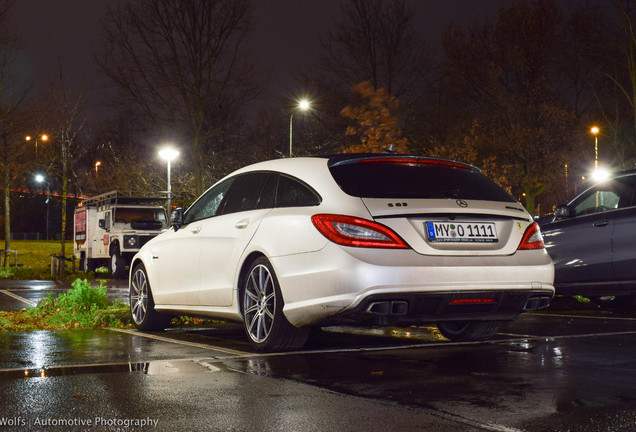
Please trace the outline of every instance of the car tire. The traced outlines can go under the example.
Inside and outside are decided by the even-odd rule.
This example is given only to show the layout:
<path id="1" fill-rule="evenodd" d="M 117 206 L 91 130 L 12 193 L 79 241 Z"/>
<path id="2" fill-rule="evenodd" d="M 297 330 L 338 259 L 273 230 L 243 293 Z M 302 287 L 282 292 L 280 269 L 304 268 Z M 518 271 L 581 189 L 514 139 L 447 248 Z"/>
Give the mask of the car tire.
<path id="1" fill-rule="evenodd" d="M 245 332 L 251 345 L 258 351 L 264 352 L 285 351 L 303 348 L 308 338 L 311 327 L 304 327 L 298 328 L 289 323 L 283 313 L 283 299 L 275 273 L 269 261 L 264 257 L 260 257 L 252 263 L 242 280 L 241 300 Z"/>
<path id="2" fill-rule="evenodd" d="M 149 331 L 158 330 L 162 330 L 169 326 L 172 316 L 156 312 L 155 305 L 146 270 L 143 264 L 138 264 L 135 268 L 131 277 L 129 295 L 129 301 L 131 314 L 134 325 L 140 330 Z"/>
<path id="3" fill-rule="evenodd" d="M 82 256 L 80 263 L 80 268 L 86 273 L 93 271 L 97 268 L 96 261 L 95 259 L 88 258 L 83 255 Z"/>
<path id="4" fill-rule="evenodd" d="M 117 279 L 123 279 L 126 277 L 126 273 L 125 268 L 126 264 L 125 260 L 118 249 L 114 249 L 110 259 L 110 270 L 112 278 Z"/>
<path id="5" fill-rule="evenodd" d="M 437 326 L 443 336 L 452 341 L 476 341 L 489 339 L 491 337 L 496 333 L 500 325 L 500 323 L 496 321 L 463 321 L 457 322 L 453 321 L 451 322 L 446 322 L 438 323 Z"/>
<path id="6" fill-rule="evenodd" d="M 594 297 L 590 297 L 590 300 L 594 303 L 603 308 L 620 309 L 625 309 L 630 307 L 634 302 L 635 296 L 626 295 L 624 296 Z"/>

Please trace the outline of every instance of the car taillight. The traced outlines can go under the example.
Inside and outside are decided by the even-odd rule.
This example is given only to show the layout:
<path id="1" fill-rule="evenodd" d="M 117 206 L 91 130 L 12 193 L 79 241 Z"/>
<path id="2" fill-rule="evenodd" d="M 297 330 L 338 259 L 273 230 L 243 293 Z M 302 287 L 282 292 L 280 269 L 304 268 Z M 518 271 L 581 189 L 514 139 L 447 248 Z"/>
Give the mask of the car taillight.
<path id="1" fill-rule="evenodd" d="M 522 250 L 541 249 L 545 248 L 544 242 L 539 226 L 536 222 L 532 222 L 534 223 L 527 228 L 519 245 L 518 250 Z"/>
<path id="2" fill-rule="evenodd" d="M 379 157 L 377 158 L 362 159 L 357 163 L 364 163 L 389 164 L 409 166 L 428 165 L 433 165 L 464 169 L 469 169 L 473 168 L 471 165 L 464 163 L 451 160 L 434 158 L 425 158 L 403 157 Z"/>
<path id="3" fill-rule="evenodd" d="M 386 226 L 364 219 L 348 216 L 328 214 L 320 214 L 312 216 L 312 222 L 319 232 L 331 241 L 339 245 L 355 247 L 378 248 L 409 249 L 409 247 L 399 236 Z"/>
<path id="4" fill-rule="evenodd" d="M 490 304 L 497 303 L 497 299 L 493 298 L 461 298 L 457 299 L 454 299 L 449 302 L 449 304 Z"/>

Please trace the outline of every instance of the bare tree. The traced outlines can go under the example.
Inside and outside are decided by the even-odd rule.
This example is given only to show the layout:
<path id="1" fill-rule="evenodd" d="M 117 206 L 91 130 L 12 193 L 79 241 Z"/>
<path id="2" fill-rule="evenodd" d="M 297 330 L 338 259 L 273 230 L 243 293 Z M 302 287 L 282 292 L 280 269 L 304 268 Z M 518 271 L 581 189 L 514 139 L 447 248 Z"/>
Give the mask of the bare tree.
<path id="1" fill-rule="evenodd" d="M 46 113 L 43 122 L 50 133 L 49 142 L 43 151 L 42 162 L 48 171 L 56 173 L 60 180 L 61 206 L 61 224 L 60 257 L 66 257 L 66 243 L 68 211 L 67 199 L 69 194 L 69 186 L 76 180 L 75 165 L 85 154 L 93 150 L 95 146 L 82 137 L 88 118 L 85 108 L 85 93 L 80 90 L 72 90 L 65 79 L 60 64 L 60 71 L 58 81 L 52 85 L 50 90 L 40 96 L 40 104 L 46 107 Z M 60 264 L 59 273 L 64 268 Z"/>
<path id="2" fill-rule="evenodd" d="M 321 42 L 325 55 L 321 58 L 322 67 L 348 88 L 361 82 L 369 81 L 374 90 L 383 88 L 390 94 L 400 99 L 409 99 L 417 95 L 422 87 L 422 78 L 428 74 L 430 69 L 430 54 L 425 43 L 416 32 L 412 21 L 413 13 L 405 0 L 384 1 L 380 0 L 350 0 L 342 5 L 341 12 L 335 26 Z"/>
<path id="3" fill-rule="evenodd" d="M 324 142 L 334 143 L 324 151 L 333 151 L 360 143 L 353 136 L 345 137 L 344 132 L 349 123 L 339 114 L 344 107 L 358 104 L 358 95 L 350 89 L 363 82 L 368 82 L 374 91 L 381 89 L 399 100 L 399 107 L 394 111 L 406 136 L 415 123 L 413 115 L 416 104 L 428 99 L 427 89 L 432 77 L 434 55 L 426 42 L 416 30 L 413 11 L 406 0 L 347 0 L 342 2 L 341 9 L 334 21 L 333 27 L 321 37 L 322 55 L 318 63 L 312 65 L 301 73 L 299 79 L 307 93 L 315 92 L 317 110 L 322 118 L 325 131 L 319 138 Z"/>
<path id="4" fill-rule="evenodd" d="M 577 41 L 582 41 L 585 47 L 580 56 L 597 79 L 590 80 L 589 86 L 593 91 L 595 99 L 595 110 L 584 130 L 588 132 L 591 125 L 596 124 L 601 127 L 601 152 L 606 160 L 611 158 L 614 164 L 625 168 L 633 165 L 636 159 L 636 6 L 632 0 L 613 0 L 609 2 L 594 1 L 586 2 L 575 12 L 572 29 Z"/>
<path id="5" fill-rule="evenodd" d="M 252 77 L 252 69 L 244 55 L 244 44 L 250 27 L 252 0 L 167 0 L 161 1 L 143 0 L 124 3 L 110 12 L 105 28 L 106 54 L 97 60 L 106 75 L 119 87 L 126 99 L 159 127 L 167 127 L 185 143 L 187 154 L 193 167 L 195 188 L 197 195 L 202 191 L 203 169 L 206 165 L 206 155 L 215 156 L 215 144 L 221 151 L 226 142 L 215 137 L 222 136 L 246 103 L 257 95 L 257 90 Z"/>
<path id="6" fill-rule="evenodd" d="M 4 205 L 5 215 L 4 225 L 5 243 L 4 250 L 10 250 L 11 234 L 10 188 L 15 172 L 15 166 L 21 153 L 24 149 L 23 142 L 17 127 L 19 123 L 18 109 L 28 91 L 30 86 L 21 79 L 21 75 L 16 71 L 16 55 L 17 43 L 10 28 L 12 0 L 1 0 L 0 5 L 0 141 L 2 145 L 2 156 L 0 160 L 2 167 L 2 181 L 4 192 Z M 6 265 L 6 256 L 2 265 Z"/>
<path id="7" fill-rule="evenodd" d="M 506 186 L 525 198 L 526 207 L 530 213 L 534 213 L 536 200 L 545 192 L 550 184 L 558 182 L 572 142 L 575 119 L 569 82 L 561 60 L 569 48 L 563 36 L 565 20 L 558 6 L 551 0 L 540 0 L 533 2 L 517 2 L 503 5 L 494 23 L 486 22 L 466 28 L 455 27 L 450 29 L 445 36 L 447 90 L 448 100 L 460 130 L 455 139 L 456 146 L 465 146 L 465 138 L 470 137 L 483 160 L 495 154 L 499 170 L 506 173 Z"/>

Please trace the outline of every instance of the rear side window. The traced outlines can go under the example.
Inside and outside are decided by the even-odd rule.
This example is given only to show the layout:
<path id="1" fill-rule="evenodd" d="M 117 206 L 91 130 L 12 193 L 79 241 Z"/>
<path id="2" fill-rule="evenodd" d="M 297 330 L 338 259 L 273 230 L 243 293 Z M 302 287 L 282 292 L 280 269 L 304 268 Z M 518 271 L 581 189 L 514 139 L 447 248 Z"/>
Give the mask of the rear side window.
<path id="1" fill-rule="evenodd" d="M 276 207 L 288 207 L 311 206 L 315 206 L 320 204 L 320 198 L 307 186 L 296 180 L 283 175 L 279 178 L 276 201 Z"/>
<path id="2" fill-rule="evenodd" d="M 330 164 L 330 172 L 342 190 L 349 195 L 365 198 L 446 198 L 511 202 L 517 202 L 508 193 L 474 168 L 451 162 L 416 159 L 399 158 L 394 161 L 387 159 L 371 159 L 340 161 Z"/>
<path id="3" fill-rule="evenodd" d="M 299 180 L 277 173 L 271 173 L 261 193 L 257 208 L 292 207 L 315 206 L 320 204 L 321 198 L 308 186 Z"/>

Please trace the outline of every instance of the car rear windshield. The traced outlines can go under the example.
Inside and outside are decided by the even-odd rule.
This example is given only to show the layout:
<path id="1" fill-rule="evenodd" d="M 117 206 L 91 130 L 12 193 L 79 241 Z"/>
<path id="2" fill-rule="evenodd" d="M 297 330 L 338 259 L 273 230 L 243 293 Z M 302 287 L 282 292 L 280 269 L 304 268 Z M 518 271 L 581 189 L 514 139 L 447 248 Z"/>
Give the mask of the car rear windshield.
<path id="1" fill-rule="evenodd" d="M 479 172 L 477 168 L 464 164 L 446 160 L 423 158 L 365 158 L 352 160 L 332 159 L 329 164 L 330 171 L 335 180 L 344 192 L 350 195 L 365 198 L 446 198 L 516 202 L 507 192 Z"/>

